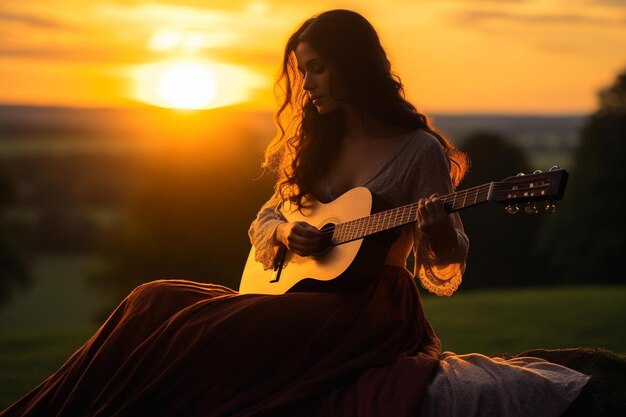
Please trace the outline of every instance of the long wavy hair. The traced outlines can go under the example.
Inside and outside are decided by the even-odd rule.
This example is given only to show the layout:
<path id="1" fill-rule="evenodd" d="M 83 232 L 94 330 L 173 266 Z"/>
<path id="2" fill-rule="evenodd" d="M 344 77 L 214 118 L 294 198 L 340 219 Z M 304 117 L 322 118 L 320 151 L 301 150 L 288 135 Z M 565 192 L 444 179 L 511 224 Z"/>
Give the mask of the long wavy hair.
<path id="1" fill-rule="evenodd" d="M 450 178 L 456 188 L 469 168 L 469 158 L 433 127 L 426 116 L 418 112 L 414 106 L 406 100 L 402 84 L 398 76 L 391 73 L 391 65 L 374 28 L 364 17 L 353 11 L 339 9 L 325 12 L 306 20 L 290 37 L 285 47 L 280 75 L 275 85 L 275 95 L 283 101 L 273 117 L 277 127 L 277 133 L 266 149 L 262 166 L 278 174 L 274 190 L 284 201 L 289 200 L 301 208 L 304 196 L 312 191 L 316 182 L 325 176 L 338 153 L 341 141 L 346 129 L 343 111 L 339 110 L 325 115 L 320 115 L 303 88 L 304 79 L 297 69 L 295 50 L 300 42 L 306 42 L 328 62 L 331 68 L 330 91 L 333 98 L 349 102 L 363 115 L 371 115 L 390 125 L 415 129 L 421 128 L 439 139 L 450 163 Z"/>

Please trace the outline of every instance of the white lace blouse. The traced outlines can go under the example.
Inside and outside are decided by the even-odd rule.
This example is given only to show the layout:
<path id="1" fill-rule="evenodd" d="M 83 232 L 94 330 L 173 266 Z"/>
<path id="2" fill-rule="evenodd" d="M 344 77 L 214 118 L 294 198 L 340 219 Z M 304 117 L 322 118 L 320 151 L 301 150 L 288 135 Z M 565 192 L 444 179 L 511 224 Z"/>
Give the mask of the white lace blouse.
<path id="1" fill-rule="evenodd" d="M 442 146 L 436 137 L 423 130 L 419 129 L 406 135 L 397 152 L 364 186 L 374 193 L 385 199 L 395 207 L 416 202 L 421 198 L 437 193 L 441 196 L 451 193 L 453 189 L 449 175 L 448 161 Z M 418 277 L 423 287 L 434 294 L 450 296 L 456 291 L 462 280 L 469 243 L 458 213 L 452 213 L 453 220 L 457 233 L 457 246 L 446 253 L 437 255 L 431 249 L 428 235 L 421 232 L 415 223 L 404 226 L 402 232 L 389 251 L 386 263 L 404 266 L 411 251 L 414 253 L 414 275 Z M 278 225 L 286 221 L 279 211 L 280 199 L 274 194 L 261 208 L 249 229 L 249 237 L 256 250 L 256 258 L 266 269 L 272 266 L 277 247 L 275 246 L 274 233 Z M 326 203 L 339 197 L 330 189 L 329 181 L 322 181 L 313 192 L 318 200 Z"/>

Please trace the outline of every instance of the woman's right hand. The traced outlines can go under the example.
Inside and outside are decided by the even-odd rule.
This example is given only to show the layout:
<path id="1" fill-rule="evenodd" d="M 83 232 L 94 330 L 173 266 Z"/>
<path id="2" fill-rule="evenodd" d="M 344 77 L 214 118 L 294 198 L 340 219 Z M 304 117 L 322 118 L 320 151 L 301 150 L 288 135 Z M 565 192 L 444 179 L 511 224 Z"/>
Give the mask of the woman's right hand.
<path id="1" fill-rule="evenodd" d="M 276 240 L 287 247 L 287 249 L 301 256 L 309 256 L 314 254 L 319 250 L 322 234 L 320 230 L 313 226 L 305 222 L 288 222 L 280 224 L 276 230 Z"/>

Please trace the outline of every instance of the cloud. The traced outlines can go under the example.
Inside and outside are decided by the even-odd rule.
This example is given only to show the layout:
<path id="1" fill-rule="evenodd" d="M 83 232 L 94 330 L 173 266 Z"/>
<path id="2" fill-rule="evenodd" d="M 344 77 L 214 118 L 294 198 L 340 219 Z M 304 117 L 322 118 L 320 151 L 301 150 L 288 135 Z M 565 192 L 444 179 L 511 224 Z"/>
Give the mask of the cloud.
<path id="1" fill-rule="evenodd" d="M 156 5 L 156 4 L 164 6 L 188 7 L 202 9 L 238 10 L 246 7 L 252 3 L 258 3 L 261 1 L 239 0 L 156 0 L 152 1 L 140 0 L 110 0 L 105 3 L 113 5 L 117 5 L 125 7 L 140 6 L 144 6 L 149 4 Z"/>
<path id="2" fill-rule="evenodd" d="M 51 19 L 20 13 L 16 13 L 4 10 L 0 11 L 0 22 L 18 24 L 29 26 L 42 29 L 69 29 L 69 27 Z"/>
<path id="3" fill-rule="evenodd" d="M 590 3 L 595 3 L 599 2 L 600 3 L 608 6 L 619 7 L 626 7 L 626 0 L 590 0 Z"/>
<path id="4" fill-rule="evenodd" d="M 553 25 L 557 24 L 572 25 L 581 25 L 604 26 L 609 25 L 626 26 L 626 19 L 623 17 L 616 18 L 612 17 L 585 15 L 569 13 L 552 13 L 530 14 L 517 13 L 498 11 L 465 11 L 455 15 L 456 23 L 464 25 L 480 25 L 489 22 L 512 23 L 519 23 L 529 25 Z"/>
<path id="5" fill-rule="evenodd" d="M 56 61 L 70 64 L 95 63 L 118 65 L 134 65 L 192 53 L 205 58 L 222 60 L 233 64 L 263 66 L 277 66 L 281 56 L 283 39 L 294 24 L 294 9 L 289 7 L 274 11 L 263 7 L 264 2 L 246 1 L 244 9 L 235 10 L 230 2 L 212 2 L 223 3 L 224 7 L 216 9 L 177 4 L 137 2 L 133 4 L 108 2 L 93 5 L 83 4 L 59 14 L 46 13 L 41 9 L 33 9 L 26 13 L 7 12 L 0 9 L 0 55 L 8 58 Z M 178 41 L 156 47 L 152 44 L 160 33 L 180 35 Z M 1 25 L 3 21 L 14 23 Z"/>

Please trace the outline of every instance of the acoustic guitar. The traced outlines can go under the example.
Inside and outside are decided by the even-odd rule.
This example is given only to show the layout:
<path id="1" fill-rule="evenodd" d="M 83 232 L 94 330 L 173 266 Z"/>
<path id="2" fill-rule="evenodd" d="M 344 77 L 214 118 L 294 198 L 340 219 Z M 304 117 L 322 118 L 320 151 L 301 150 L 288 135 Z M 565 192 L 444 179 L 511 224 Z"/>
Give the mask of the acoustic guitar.
<path id="1" fill-rule="evenodd" d="M 255 247 L 251 249 L 242 276 L 239 290 L 240 294 L 283 294 L 288 291 L 316 291 L 357 289 L 372 276 L 380 274 L 391 245 L 398 235 L 400 226 L 416 222 L 418 203 L 392 208 L 383 200 L 364 187 L 358 187 L 348 191 L 333 201 L 325 204 L 311 197 L 305 199 L 301 210 L 287 201 L 279 210 L 288 222 L 305 221 L 322 231 L 323 237 L 316 255 L 303 257 L 289 251 L 282 245 L 278 251 L 272 268 L 265 270 L 262 264 L 255 260 Z M 529 214 L 538 214 L 542 211 L 536 203 L 543 201 L 547 202 L 544 208 L 545 213 L 555 213 L 554 200 L 562 200 L 568 176 L 566 171 L 554 165 L 548 172 L 537 171 L 528 175 L 521 173 L 515 176 L 441 196 L 446 211 L 450 213 L 490 201 L 503 204 L 507 213 L 516 215 L 520 210 L 520 204 L 525 206 L 523 211 Z"/>

